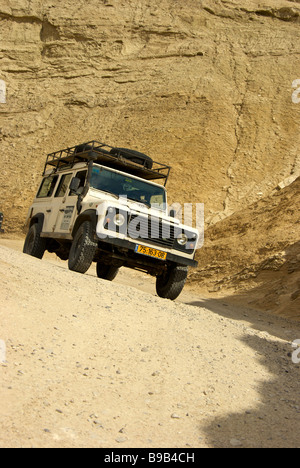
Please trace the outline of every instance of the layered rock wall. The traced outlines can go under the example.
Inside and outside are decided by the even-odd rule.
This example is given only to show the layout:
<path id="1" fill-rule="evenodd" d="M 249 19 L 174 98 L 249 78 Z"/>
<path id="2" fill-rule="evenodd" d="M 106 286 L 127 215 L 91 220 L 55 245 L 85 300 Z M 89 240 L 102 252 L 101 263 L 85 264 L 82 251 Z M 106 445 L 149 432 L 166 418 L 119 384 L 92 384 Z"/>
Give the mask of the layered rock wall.
<path id="1" fill-rule="evenodd" d="M 76 2 L 51 0 L 5 0 L 0 7 L 0 79 L 3 83 L 0 105 L 0 188 L 0 211 L 4 211 L 6 231 L 19 230 L 23 225 L 27 210 L 36 191 L 46 154 L 59 149 L 94 139 L 148 153 L 155 159 L 174 166 L 169 186 L 170 202 L 205 202 L 207 222 L 213 222 L 268 194 L 278 183 L 299 171 L 300 125 L 300 106 L 292 96 L 298 89 L 291 86 L 300 76 L 300 1 L 277 1 L 145 0 L 93 0 Z"/>

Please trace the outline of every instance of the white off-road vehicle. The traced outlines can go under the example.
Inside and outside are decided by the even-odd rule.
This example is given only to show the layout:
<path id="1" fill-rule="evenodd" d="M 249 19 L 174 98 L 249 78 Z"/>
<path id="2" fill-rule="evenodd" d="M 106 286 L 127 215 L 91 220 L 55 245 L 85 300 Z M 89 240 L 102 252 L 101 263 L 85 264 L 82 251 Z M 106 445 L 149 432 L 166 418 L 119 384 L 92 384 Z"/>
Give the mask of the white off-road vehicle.
<path id="1" fill-rule="evenodd" d="M 69 269 L 81 273 L 86 272 L 95 261 L 98 278 L 113 280 L 116 276 L 120 267 L 127 267 L 145 272 L 156 277 L 157 294 L 161 297 L 175 300 L 181 292 L 186 281 L 189 266 L 196 267 L 197 263 L 194 258 L 199 236 L 198 230 L 181 224 L 168 210 L 165 186 L 170 172 L 170 167 L 156 162 L 142 153 L 122 148 L 114 148 L 103 143 L 94 141 L 48 154 L 41 183 L 35 198 L 29 210 L 26 222 L 27 235 L 25 240 L 23 252 L 41 259 L 46 251 L 55 252 L 58 257 L 68 261 Z"/>

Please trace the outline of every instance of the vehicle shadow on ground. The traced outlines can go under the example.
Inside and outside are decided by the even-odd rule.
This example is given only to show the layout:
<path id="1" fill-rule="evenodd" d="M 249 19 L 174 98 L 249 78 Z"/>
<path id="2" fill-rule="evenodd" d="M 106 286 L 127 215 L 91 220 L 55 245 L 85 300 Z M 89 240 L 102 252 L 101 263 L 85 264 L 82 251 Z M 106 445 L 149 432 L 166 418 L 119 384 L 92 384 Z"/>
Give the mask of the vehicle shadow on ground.
<path id="1" fill-rule="evenodd" d="M 300 444 L 300 412 L 299 379 L 300 365 L 293 364 L 290 354 L 290 347 L 273 341 L 268 341 L 257 336 L 250 336 L 246 339 L 241 339 L 256 352 L 257 362 L 263 365 L 270 374 L 269 378 L 257 376 L 252 385 L 257 391 L 257 403 L 255 407 L 247 408 L 242 412 L 230 413 L 223 417 L 217 417 L 203 428 L 212 447 L 279 448 L 297 448 Z"/>
<path id="2" fill-rule="evenodd" d="M 250 385 L 257 393 L 256 404 L 250 408 L 246 408 L 241 412 L 229 412 L 230 400 L 228 404 L 228 414 L 223 417 L 216 417 L 203 427 L 200 420 L 199 425 L 206 434 L 211 447 L 230 447 L 251 448 L 255 447 L 268 448 L 295 448 L 300 446 L 300 395 L 299 388 L 300 364 L 294 363 L 292 358 L 295 350 L 292 346 L 292 341 L 300 338 L 300 324 L 254 310 L 229 305 L 224 303 L 224 299 L 204 299 L 199 301 L 185 303 L 195 307 L 206 308 L 222 317 L 226 317 L 237 321 L 243 321 L 247 323 L 246 327 L 241 329 L 240 341 L 249 347 L 249 352 L 252 356 L 254 351 L 257 361 L 257 374 Z M 228 374 L 228 386 L 232 378 Z M 262 376 L 262 366 L 266 369 Z M 260 334 L 253 331 L 268 332 Z M 231 392 L 231 399 L 236 398 Z M 247 325 L 249 329 L 249 334 L 247 334 Z M 290 342 L 288 336 L 292 337 Z"/>
<path id="3" fill-rule="evenodd" d="M 204 308 L 222 317 L 245 323 L 254 330 L 260 331 L 264 331 L 284 340 L 295 337 L 293 336 L 298 333 L 300 339 L 300 321 L 298 321 L 283 317 L 267 312 L 255 309 L 245 305 L 239 304 L 234 304 L 230 303 L 230 297 L 227 303 L 227 298 L 200 298 L 192 301 L 184 299 L 184 304 L 200 308 Z"/>

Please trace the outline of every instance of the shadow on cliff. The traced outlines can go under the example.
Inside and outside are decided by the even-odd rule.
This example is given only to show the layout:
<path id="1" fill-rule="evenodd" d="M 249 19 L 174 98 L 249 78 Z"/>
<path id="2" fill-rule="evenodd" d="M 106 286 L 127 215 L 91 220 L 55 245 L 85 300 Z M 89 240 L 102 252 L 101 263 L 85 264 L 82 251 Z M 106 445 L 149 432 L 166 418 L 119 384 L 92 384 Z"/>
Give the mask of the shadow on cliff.
<path id="1" fill-rule="evenodd" d="M 257 275 L 252 287 L 243 290 L 238 283 L 237 286 L 241 289 L 229 298 L 229 302 L 236 304 L 247 304 L 252 307 L 276 315 L 299 321 L 300 319 L 300 240 L 277 254 L 266 259 L 257 267 L 256 271 Z"/>

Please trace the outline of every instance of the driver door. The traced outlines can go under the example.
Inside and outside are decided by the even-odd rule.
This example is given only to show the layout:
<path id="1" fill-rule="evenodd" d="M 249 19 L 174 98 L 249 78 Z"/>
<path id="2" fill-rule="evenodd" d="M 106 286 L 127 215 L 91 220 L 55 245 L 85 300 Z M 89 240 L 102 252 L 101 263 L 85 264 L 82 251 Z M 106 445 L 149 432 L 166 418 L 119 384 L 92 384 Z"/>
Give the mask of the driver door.
<path id="1" fill-rule="evenodd" d="M 62 177 L 56 193 L 55 198 L 62 200 L 59 204 L 55 227 L 55 234 L 62 234 L 71 233 L 76 215 L 77 211 L 77 204 L 78 196 L 74 193 L 69 191 L 69 186 L 71 181 L 73 177 L 77 177 L 81 180 L 79 188 L 84 187 L 87 171 L 79 171 L 76 175 L 73 173 L 63 175 Z"/>

